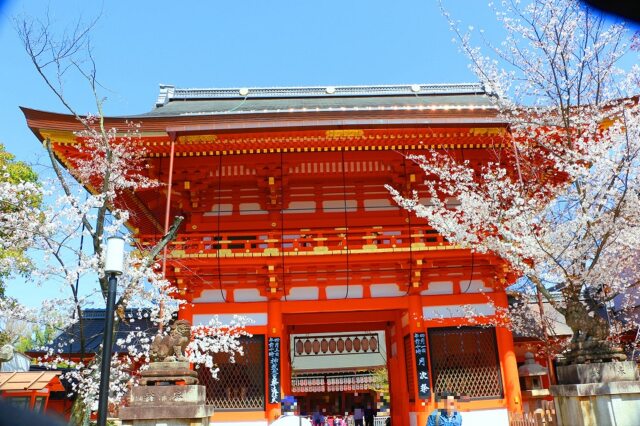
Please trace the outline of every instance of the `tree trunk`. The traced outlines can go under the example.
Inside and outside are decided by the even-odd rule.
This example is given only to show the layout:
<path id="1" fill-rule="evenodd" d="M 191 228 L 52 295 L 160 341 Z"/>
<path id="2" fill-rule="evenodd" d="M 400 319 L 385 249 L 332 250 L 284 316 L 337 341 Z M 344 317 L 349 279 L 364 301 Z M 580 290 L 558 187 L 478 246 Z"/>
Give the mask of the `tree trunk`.
<path id="1" fill-rule="evenodd" d="M 563 313 L 567 324 L 571 328 L 573 335 L 569 352 L 565 354 L 564 364 L 578 364 L 592 362 L 604 362 L 614 360 L 622 360 L 627 359 L 622 350 L 607 339 L 610 335 L 610 327 L 607 321 L 600 316 L 595 310 L 591 309 L 576 295 L 566 295 L 566 307 Z"/>

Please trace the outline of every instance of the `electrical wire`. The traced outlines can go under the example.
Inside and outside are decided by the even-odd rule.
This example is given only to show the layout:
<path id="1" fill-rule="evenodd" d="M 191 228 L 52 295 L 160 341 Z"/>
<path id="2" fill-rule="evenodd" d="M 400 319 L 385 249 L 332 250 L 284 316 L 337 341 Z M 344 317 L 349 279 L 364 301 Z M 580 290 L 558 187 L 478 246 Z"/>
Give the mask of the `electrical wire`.
<path id="1" fill-rule="evenodd" d="M 408 227 L 409 237 L 408 235 L 409 249 L 409 276 L 407 289 L 404 296 L 408 295 L 410 290 L 412 286 L 413 270 L 413 262 L 412 239 L 412 231 L 411 212 L 406 209 L 407 215 Z M 406 180 L 407 176 L 407 169 L 406 162 L 407 154 L 406 150 L 402 155 L 403 157 L 403 172 Z"/>
<path id="2" fill-rule="evenodd" d="M 475 265 L 474 258 L 475 253 L 472 249 L 471 254 L 471 267 L 470 276 L 469 280 L 467 284 L 467 287 L 464 292 L 460 291 L 462 292 L 460 293 L 467 293 L 471 286 L 473 279 L 474 269 Z"/>
<path id="3" fill-rule="evenodd" d="M 343 187 L 344 220 L 345 235 L 346 251 L 346 291 L 344 299 L 347 299 L 349 295 L 350 285 L 350 267 L 349 258 L 350 254 L 349 231 L 347 208 L 346 177 L 346 169 L 344 153 L 345 149 L 344 147 L 340 150 L 341 154 L 342 175 Z"/>
<path id="4" fill-rule="evenodd" d="M 283 158 L 284 154 L 283 150 L 280 150 L 280 217 L 281 227 L 280 250 L 281 256 L 282 280 L 283 292 L 285 303 L 287 300 L 287 292 L 285 280 L 286 280 L 285 271 L 284 239 L 284 187 L 283 189 L 284 181 L 284 162 Z"/>
<path id="5" fill-rule="evenodd" d="M 217 260 L 218 278 L 218 282 L 220 294 L 223 301 L 227 304 L 227 299 L 225 294 L 223 290 L 222 281 L 221 263 L 220 258 L 221 251 L 222 245 L 221 241 L 222 241 L 220 230 L 221 220 L 221 184 L 223 171 L 222 168 L 222 152 L 219 156 L 218 173 L 217 203 L 217 234 L 216 238 L 217 242 L 218 250 L 216 258 Z"/>
<path id="6" fill-rule="evenodd" d="M 475 253 L 473 249 L 470 249 L 471 253 L 471 268 L 469 280 L 467 284 L 467 287 L 464 292 L 461 291 L 461 293 L 466 293 L 468 292 L 471 286 L 473 279 L 474 270 L 475 264 L 475 256 L 474 258 Z M 465 160 L 463 148 L 460 148 L 461 158 L 463 164 Z"/>

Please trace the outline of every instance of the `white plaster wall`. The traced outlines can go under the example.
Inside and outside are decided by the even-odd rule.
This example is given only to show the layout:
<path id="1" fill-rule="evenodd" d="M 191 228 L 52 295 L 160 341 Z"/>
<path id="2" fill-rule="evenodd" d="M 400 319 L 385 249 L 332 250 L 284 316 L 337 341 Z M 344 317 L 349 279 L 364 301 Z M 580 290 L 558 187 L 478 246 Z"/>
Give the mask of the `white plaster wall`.
<path id="1" fill-rule="evenodd" d="M 400 290 L 397 284 L 374 284 L 370 286 L 371 297 L 396 297 L 405 296 L 407 292 Z"/>
<path id="2" fill-rule="evenodd" d="M 254 326 L 267 325 L 267 313 L 240 313 L 236 314 L 193 314 L 193 326 L 203 325 L 207 325 L 213 318 L 217 316 L 219 321 L 224 324 L 228 324 L 234 319 L 234 315 L 243 316 L 249 319 L 250 323 L 247 325 Z"/>
<path id="3" fill-rule="evenodd" d="M 460 282 L 460 289 L 461 293 L 489 293 L 494 291 L 491 287 L 485 287 L 483 280 L 476 279 L 474 280 L 464 280 Z"/>
<path id="4" fill-rule="evenodd" d="M 472 304 L 464 306 L 454 305 L 430 306 L 423 306 L 423 317 L 425 320 L 447 318 L 456 318 L 469 317 L 469 310 L 473 316 L 487 316 L 495 314 L 495 307 L 490 304 Z"/>
<path id="5" fill-rule="evenodd" d="M 236 421 L 222 422 L 218 421 L 218 422 L 212 420 L 215 418 L 215 413 L 211 418 L 209 425 L 214 426 L 216 425 L 221 426 L 267 426 L 268 424 L 267 420 L 253 421 Z"/>
<path id="6" fill-rule="evenodd" d="M 340 354 L 341 355 L 295 356 L 294 338 L 297 337 L 309 338 L 325 336 L 328 334 L 294 334 L 290 335 L 290 358 L 292 361 L 292 369 L 297 370 L 341 369 L 372 367 L 382 366 L 386 365 L 387 354 L 385 338 L 385 332 L 381 330 L 364 331 L 345 333 L 333 333 L 332 336 L 344 336 L 355 335 L 359 333 L 376 333 L 378 338 L 379 352 L 375 353 Z"/>
<path id="7" fill-rule="evenodd" d="M 508 412 L 506 408 L 500 409 L 465 411 L 461 412 L 462 420 L 462 425 L 501 426 L 509 426 L 509 421 Z"/>
<path id="8" fill-rule="evenodd" d="M 294 287 L 289 289 L 288 295 L 286 296 L 286 300 L 319 300 L 319 287 Z M 286 301 L 284 296 L 280 299 L 283 301 Z"/>
<path id="9" fill-rule="evenodd" d="M 238 289 L 234 291 L 234 301 L 239 302 L 253 302 L 266 301 L 267 297 L 260 295 L 259 289 Z"/>
<path id="10" fill-rule="evenodd" d="M 435 281 L 433 282 L 429 282 L 426 290 L 421 291 L 420 295 L 434 295 L 453 294 L 453 281 Z"/>
<path id="11" fill-rule="evenodd" d="M 209 289 L 207 290 L 203 290 L 198 298 L 193 299 L 193 303 L 224 303 L 226 299 L 227 295 L 227 290 L 213 289 Z"/>
<path id="12" fill-rule="evenodd" d="M 330 286 L 326 287 L 326 295 L 327 299 L 343 299 L 347 295 L 347 299 L 356 298 L 363 298 L 363 285 L 349 285 L 348 287 L 345 285 L 339 285 L 337 286 Z M 348 294 L 346 293 L 348 288 Z"/>

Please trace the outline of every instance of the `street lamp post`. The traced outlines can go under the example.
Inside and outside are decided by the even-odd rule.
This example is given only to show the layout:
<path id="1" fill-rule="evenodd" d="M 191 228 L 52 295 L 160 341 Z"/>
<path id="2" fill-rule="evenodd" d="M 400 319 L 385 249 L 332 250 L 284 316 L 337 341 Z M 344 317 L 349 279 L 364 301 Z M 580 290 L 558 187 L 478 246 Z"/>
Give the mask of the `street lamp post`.
<path id="1" fill-rule="evenodd" d="M 117 283 L 117 276 L 122 274 L 124 266 L 124 240 L 120 237 L 110 237 L 107 241 L 105 268 L 105 273 L 108 277 L 108 286 L 106 312 L 105 327 L 103 335 L 103 347 L 101 365 L 101 371 L 99 391 L 98 421 L 97 426 L 105 426 L 107 417 L 110 374 L 110 368 L 112 353 L 113 330 L 114 320 L 114 313 Z"/>

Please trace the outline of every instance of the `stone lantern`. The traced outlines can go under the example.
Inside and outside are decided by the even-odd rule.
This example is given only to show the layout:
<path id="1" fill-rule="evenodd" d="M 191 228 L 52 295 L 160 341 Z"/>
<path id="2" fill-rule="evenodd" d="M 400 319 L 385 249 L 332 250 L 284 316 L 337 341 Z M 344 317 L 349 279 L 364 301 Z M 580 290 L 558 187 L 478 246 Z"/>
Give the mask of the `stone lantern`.
<path id="1" fill-rule="evenodd" d="M 542 382 L 542 377 L 548 374 L 547 369 L 535 362 L 534 355 L 530 352 L 525 352 L 525 363 L 518 368 L 519 377 L 523 378 L 524 384 L 522 389 L 523 409 L 531 411 L 542 407 L 540 400 L 544 399 L 550 396 L 549 389 L 544 388 Z"/>

